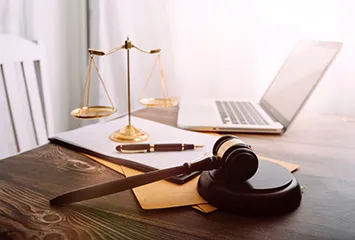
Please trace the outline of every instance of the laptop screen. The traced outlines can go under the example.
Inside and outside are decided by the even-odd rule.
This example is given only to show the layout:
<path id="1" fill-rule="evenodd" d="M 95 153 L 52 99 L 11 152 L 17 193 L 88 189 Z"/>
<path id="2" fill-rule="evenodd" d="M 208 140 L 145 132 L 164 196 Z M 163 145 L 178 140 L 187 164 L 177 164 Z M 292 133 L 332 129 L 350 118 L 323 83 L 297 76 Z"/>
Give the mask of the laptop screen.
<path id="1" fill-rule="evenodd" d="M 264 95 L 261 100 L 260 104 L 282 124 L 286 127 L 290 124 L 310 95 L 341 47 L 343 43 L 335 42 L 323 42 L 302 40 L 293 49 Z"/>

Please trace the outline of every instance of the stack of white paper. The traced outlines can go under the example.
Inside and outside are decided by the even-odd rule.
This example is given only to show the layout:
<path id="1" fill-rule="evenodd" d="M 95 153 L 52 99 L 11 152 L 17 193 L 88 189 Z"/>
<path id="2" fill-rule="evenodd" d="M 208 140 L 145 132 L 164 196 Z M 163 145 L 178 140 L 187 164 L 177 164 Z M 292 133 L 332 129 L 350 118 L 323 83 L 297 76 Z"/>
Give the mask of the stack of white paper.
<path id="1" fill-rule="evenodd" d="M 109 139 L 109 136 L 115 131 L 124 127 L 127 123 L 127 116 L 119 119 L 104 123 L 98 123 L 70 131 L 61 133 L 53 138 L 90 150 L 103 155 L 128 160 L 158 169 L 162 169 L 181 165 L 186 162 L 192 162 L 211 155 L 212 148 L 218 137 L 212 135 L 189 131 L 180 129 L 155 122 L 135 117 L 132 117 L 132 124 L 136 127 L 150 134 L 148 140 L 141 143 L 153 143 L 151 144 L 166 143 L 202 144 L 206 146 L 200 149 L 174 152 L 157 152 L 133 154 L 124 154 L 116 151 L 115 147 L 121 143 L 115 142 Z"/>

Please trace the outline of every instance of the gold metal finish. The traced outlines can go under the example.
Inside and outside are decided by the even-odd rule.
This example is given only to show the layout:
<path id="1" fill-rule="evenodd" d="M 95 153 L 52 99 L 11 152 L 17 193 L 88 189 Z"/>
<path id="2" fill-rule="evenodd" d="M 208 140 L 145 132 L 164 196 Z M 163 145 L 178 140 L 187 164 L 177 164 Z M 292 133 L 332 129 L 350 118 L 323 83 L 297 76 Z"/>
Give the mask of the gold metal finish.
<path id="1" fill-rule="evenodd" d="M 91 55 L 102 56 L 106 54 L 103 52 L 104 51 L 92 49 L 88 49 L 88 51 L 90 54 Z"/>
<path id="2" fill-rule="evenodd" d="M 110 139 L 117 142 L 139 142 L 144 141 L 148 139 L 148 134 L 136 128 L 132 125 L 128 125 L 124 128 L 116 131 L 110 135 Z"/>
<path id="3" fill-rule="evenodd" d="M 107 52 L 95 49 L 88 49 L 90 57 L 86 80 L 79 108 L 75 109 L 71 112 L 71 115 L 77 118 L 88 119 L 107 117 L 116 111 L 110 96 L 107 90 L 98 68 L 95 57 L 101 57 L 110 55 L 122 49 L 127 50 L 127 92 L 128 98 L 127 102 L 128 108 L 128 125 L 124 128 L 116 131 L 109 136 L 111 140 L 119 142 L 140 142 L 148 139 L 148 134 L 143 131 L 136 128 L 131 124 L 131 100 L 130 57 L 130 50 L 134 48 L 141 52 L 149 54 L 156 54 L 158 55 L 145 86 L 139 99 L 140 103 L 148 107 L 171 107 L 177 105 L 178 101 L 175 99 L 169 97 L 166 87 L 165 77 L 162 66 L 160 54 L 161 50 L 159 49 L 145 50 L 133 45 L 131 41 L 127 38 L 124 44 Z M 92 65 L 94 66 L 101 83 L 110 102 L 111 106 L 90 106 L 89 103 L 90 94 Z M 160 68 L 161 82 L 163 97 L 161 98 L 143 98 L 142 96 L 148 86 L 152 73 L 157 62 L 159 62 Z M 86 103 L 84 105 L 85 95 L 86 91 L 87 93 Z"/>
<path id="4" fill-rule="evenodd" d="M 117 48 L 115 48 L 106 53 L 105 55 L 109 55 L 119 50 L 124 49 L 125 49 L 126 44 L 125 46 L 125 44 Z"/>
<path id="5" fill-rule="evenodd" d="M 150 144 L 150 152 L 154 152 L 155 150 L 155 145 L 154 144 Z"/>
<path id="6" fill-rule="evenodd" d="M 131 124 L 131 115 L 130 112 L 131 114 L 130 98 L 131 100 L 130 91 L 131 93 L 130 88 L 130 56 L 129 52 L 130 54 L 130 50 L 131 49 L 127 48 L 127 70 L 128 82 L 127 86 L 128 90 L 128 113 L 129 111 L 128 117 L 129 127 Z"/>
<path id="7" fill-rule="evenodd" d="M 184 151 L 184 144 L 181 144 L 181 151 Z"/>
<path id="8" fill-rule="evenodd" d="M 115 108 L 103 106 L 91 106 L 87 107 L 82 107 L 75 109 L 71 111 L 71 115 L 77 118 L 84 119 L 91 119 L 105 117 L 109 116 L 115 112 L 116 110 Z"/>
<path id="9" fill-rule="evenodd" d="M 97 64 L 94 58 L 96 56 L 102 56 L 103 52 L 98 50 L 89 49 L 90 57 L 88 69 L 83 91 L 80 104 L 80 107 L 71 111 L 71 116 L 82 119 L 91 119 L 105 117 L 109 116 L 115 112 L 116 112 L 116 108 L 114 106 L 110 96 L 107 90 L 104 82 L 99 71 Z M 89 106 L 90 95 L 91 81 L 92 66 L 93 64 L 105 91 L 108 98 L 110 102 L 111 106 Z M 86 102 L 84 106 L 84 101 L 86 89 L 87 89 L 87 93 Z"/>
<path id="10" fill-rule="evenodd" d="M 154 63 L 151 71 L 148 77 L 148 79 L 140 95 L 139 102 L 143 105 L 147 106 L 148 107 L 172 107 L 177 105 L 178 104 L 178 100 L 171 97 L 169 97 L 168 91 L 166 85 L 166 81 L 161 60 L 161 57 L 159 53 Z M 156 65 L 159 62 L 160 73 L 161 79 L 162 98 L 144 98 L 143 96 L 146 91 L 151 79 L 154 70 Z"/>
<path id="11" fill-rule="evenodd" d="M 132 45 L 133 47 L 140 51 L 144 53 L 153 54 L 160 53 L 161 50 L 159 49 L 154 49 L 149 51 L 145 50 L 142 49 Z"/>
<path id="12" fill-rule="evenodd" d="M 144 98 L 139 100 L 141 104 L 142 104 L 148 107 L 172 107 L 177 105 L 178 102 L 179 101 L 172 98 L 167 99 L 161 98 Z"/>
<path id="13" fill-rule="evenodd" d="M 201 148 L 205 147 L 203 146 L 205 145 L 194 145 L 194 149 Z"/>
<path id="14" fill-rule="evenodd" d="M 228 149 L 232 146 L 235 145 L 244 144 L 244 142 L 239 139 L 238 139 L 232 138 L 234 139 L 231 139 L 227 141 L 222 144 L 217 152 L 217 157 L 222 158 L 222 157 L 227 150 Z"/>
<path id="15" fill-rule="evenodd" d="M 123 153 L 145 153 L 148 151 L 144 149 L 140 150 L 127 150 L 121 149 L 120 152 Z"/>

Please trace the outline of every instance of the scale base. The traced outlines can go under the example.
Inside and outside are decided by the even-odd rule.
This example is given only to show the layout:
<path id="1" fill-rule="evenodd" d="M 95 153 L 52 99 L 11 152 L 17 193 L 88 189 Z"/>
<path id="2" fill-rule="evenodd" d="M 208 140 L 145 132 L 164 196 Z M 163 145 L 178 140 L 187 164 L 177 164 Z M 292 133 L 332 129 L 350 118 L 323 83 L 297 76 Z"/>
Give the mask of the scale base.
<path id="1" fill-rule="evenodd" d="M 208 171 L 204 171 L 201 175 L 198 184 L 198 191 L 200 195 L 212 205 L 224 211 L 232 212 L 244 215 L 253 216 L 265 216 L 285 214 L 294 210 L 300 205 L 302 195 L 300 185 L 294 176 L 285 168 L 275 163 L 264 160 L 260 160 L 258 169 L 255 175 L 250 179 L 244 182 L 239 183 L 227 184 L 225 179 L 220 179 L 214 174 L 216 170 Z"/>
<path id="2" fill-rule="evenodd" d="M 117 142 L 141 142 L 147 140 L 149 136 L 148 135 L 148 134 L 141 130 L 136 128 L 132 125 L 128 125 L 124 128 L 116 131 L 110 135 L 110 139 Z"/>

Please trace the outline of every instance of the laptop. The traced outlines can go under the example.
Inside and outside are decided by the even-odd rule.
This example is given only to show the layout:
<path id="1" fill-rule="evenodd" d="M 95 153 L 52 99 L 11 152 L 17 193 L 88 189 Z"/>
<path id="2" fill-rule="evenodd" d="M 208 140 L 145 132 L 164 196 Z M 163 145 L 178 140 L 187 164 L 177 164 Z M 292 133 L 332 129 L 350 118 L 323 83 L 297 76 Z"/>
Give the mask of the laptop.
<path id="1" fill-rule="evenodd" d="M 316 87 L 327 70 L 342 46 L 341 42 L 318 41 L 308 40 L 300 40 L 294 47 L 272 82 L 258 102 L 249 101 L 237 99 L 186 99 L 182 98 L 180 101 L 177 123 L 178 127 L 191 130 L 201 131 L 224 132 L 268 133 L 274 133 L 281 134 L 285 132 L 296 117 Z"/>

